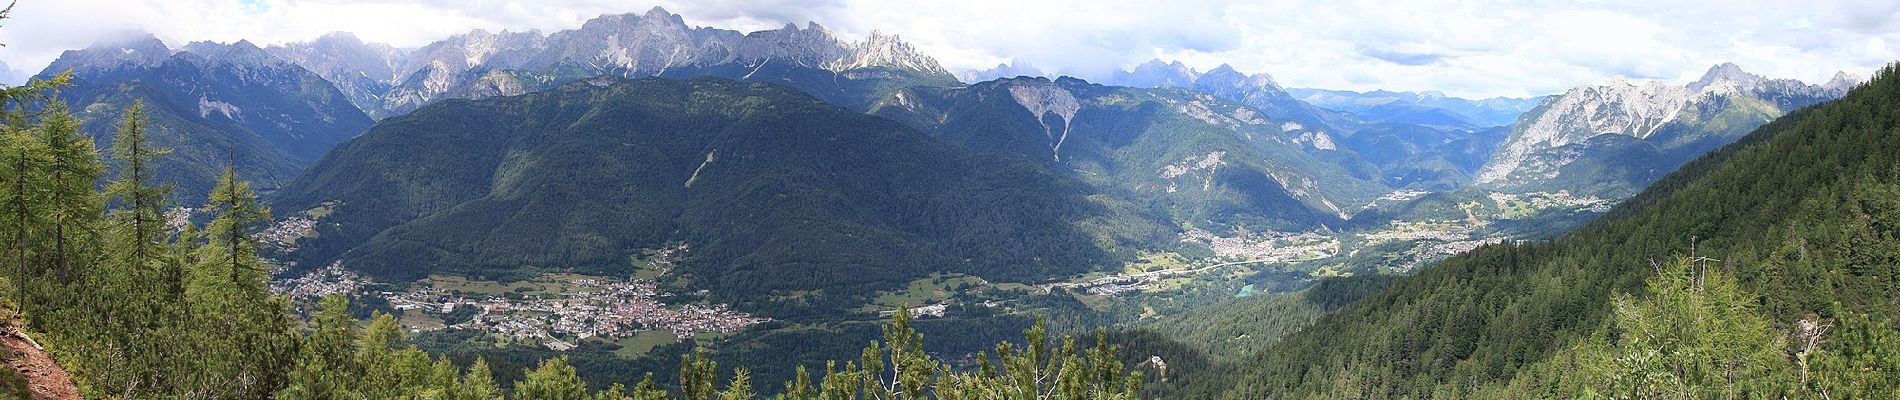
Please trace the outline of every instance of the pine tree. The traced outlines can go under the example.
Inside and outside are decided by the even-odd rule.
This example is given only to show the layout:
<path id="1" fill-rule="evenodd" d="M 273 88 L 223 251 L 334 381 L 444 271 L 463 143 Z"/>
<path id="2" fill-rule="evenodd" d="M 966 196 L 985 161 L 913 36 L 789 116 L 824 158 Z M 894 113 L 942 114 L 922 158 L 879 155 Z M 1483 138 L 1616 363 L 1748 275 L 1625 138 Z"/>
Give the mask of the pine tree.
<path id="1" fill-rule="evenodd" d="M 4 117 L 9 120 L 4 131 L 0 131 L 0 169 L 4 169 L 4 193 L 0 195 L 0 213 L 4 213 L 8 236 L 9 257 L 15 264 L 15 304 L 22 310 L 28 308 L 29 277 L 36 272 L 33 252 L 29 246 L 35 228 L 45 224 L 45 200 L 43 194 L 46 184 L 42 166 L 50 164 L 50 152 L 25 121 L 26 115 L 21 111 L 9 110 Z"/>
<path id="2" fill-rule="evenodd" d="M 728 388 L 718 394 L 718 400 L 749 400 L 753 399 L 754 395 L 750 381 L 749 372 L 743 368 L 735 368 L 733 379 L 729 381 Z"/>
<path id="3" fill-rule="evenodd" d="M 568 364 L 566 357 L 544 359 L 538 368 L 527 373 L 523 380 L 515 384 L 515 398 L 521 400 L 588 400 L 588 396 L 585 383 L 580 380 L 575 369 Z"/>
<path id="4" fill-rule="evenodd" d="M 498 400 L 502 398 L 501 390 L 495 382 L 489 367 L 485 360 L 478 357 L 472 364 L 463 378 L 462 383 L 454 393 L 453 399 L 462 400 Z"/>
<path id="5" fill-rule="evenodd" d="M 318 312 L 312 317 L 313 329 L 306 338 L 300 350 L 296 364 L 290 375 L 289 385 L 276 396 L 281 399 L 348 399 L 362 397 L 353 387 L 359 380 L 360 368 L 354 361 L 351 350 L 352 344 L 357 340 L 356 321 L 349 315 L 347 299 L 340 295 L 331 295 L 320 300 Z M 472 370 L 470 384 L 475 384 Z M 485 370 L 486 366 L 478 363 L 477 365 Z"/>
<path id="6" fill-rule="evenodd" d="M 74 264 L 89 259 L 78 250 L 89 247 L 79 243 L 97 235 L 94 230 L 103 210 L 95 186 L 104 170 L 92 139 L 79 131 L 77 121 L 68 111 L 63 102 L 54 101 L 50 103 L 41 128 L 42 138 L 51 156 L 48 197 L 48 212 L 52 230 L 49 234 L 53 241 L 50 259 L 58 282 L 71 285 L 76 273 Z"/>
<path id="7" fill-rule="evenodd" d="M 260 274 L 266 269 L 255 253 L 262 245 L 253 232 L 271 220 L 270 210 L 258 204 L 256 195 L 250 188 L 250 183 L 238 180 L 234 168 L 227 167 L 218 185 L 209 196 L 210 204 L 205 207 L 207 211 L 216 212 L 219 216 L 206 227 L 208 237 L 213 245 L 222 249 L 225 257 L 219 261 L 227 272 L 231 283 L 262 283 L 255 279 L 243 279 L 246 274 Z"/>
<path id="8" fill-rule="evenodd" d="M 112 156 L 119 164 L 119 178 L 108 185 L 107 192 L 122 208 L 114 213 L 115 221 L 126 229 L 118 246 L 132 266 L 137 269 L 150 268 L 157 243 L 163 236 L 164 222 L 162 218 L 165 198 L 169 195 L 171 184 L 157 184 L 155 159 L 169 153 L 169 149 L 153 147 L 146 128 L 147 122 L 141 99 L 125 111 L 112 144 Z"/>

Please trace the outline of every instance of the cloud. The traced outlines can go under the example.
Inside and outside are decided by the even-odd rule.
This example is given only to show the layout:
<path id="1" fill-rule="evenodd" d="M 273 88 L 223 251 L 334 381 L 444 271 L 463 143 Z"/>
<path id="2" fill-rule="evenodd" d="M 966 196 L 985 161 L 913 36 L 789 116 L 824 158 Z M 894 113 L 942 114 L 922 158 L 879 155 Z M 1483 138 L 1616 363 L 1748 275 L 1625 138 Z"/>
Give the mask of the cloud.
<path id="1" fill-rule="evenodd" d="M 1411 53 L 1399 51 L 1391 51 L 1361 46 L 1358 50 L 1359 54 L 1400 65 L 1413 66 L 1417 66 L 1431 64 L 1439 62 L 1447 56 L 1441 54 L 1419 53 Z"/>
<path id="2" fill-rule="evenodd" d="M 1710 65 L 1732 61 L 1757 74 L 1820 82 L 1839 69 L 1864 74 L 1900 56 L 1900 4 L 1885 0 L 1656 2 L 1645 0 L 1606 0 L 1587 2 L 1304 0 L 1184 0 L 1165 2 L 1134 0 L 981 0 L 947 1 L 824 0 L 658 0 L 652 3 L 600 0 L 61 0 L 21 2 L 12 19 L 0 23 L 0 59 L 20 69 L 37 69 L 67 49 L 84 47 L 96 37 L 129 28 L 149 30 L 174 45 L 196 40 L 233 41 L 244 38 L 262 44 L 309 40 L 330 31 L 350 31 L 367 40 L 409 48 L 475 29 L 549 32 L 573 28 L 600 14 L 640 12 L 657 5 L 684 16 L 689 24 L 751 31 L 813 20 L 848 38 L 860 38 L 875 30 L 898 34 L 954 70 L 977 70 L 1018 59 L 1054 72 L 1096 80 L 1153 58 L 1178 60 L 1203 70 L 1228 63 L 1243 71 L 1269 73 L 1285 85 L 1360 90 L 1439 90 L 1452 95 L 1478 97 L 1546 94 L 1615 77 L 1691 81 Z"/>

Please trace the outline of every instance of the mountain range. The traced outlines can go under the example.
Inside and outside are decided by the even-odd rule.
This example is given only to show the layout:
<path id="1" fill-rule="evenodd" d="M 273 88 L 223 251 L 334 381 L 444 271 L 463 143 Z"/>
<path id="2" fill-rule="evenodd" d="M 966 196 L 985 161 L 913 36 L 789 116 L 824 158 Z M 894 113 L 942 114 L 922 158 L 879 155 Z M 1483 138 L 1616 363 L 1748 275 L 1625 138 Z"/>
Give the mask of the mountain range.
<path id="1" fill-rule="evenodd" d="M 916 88 L 900 92 L 871 112 L 906 122 L 946 142 L 976 150 L 1034 160 L 1151 207 L 1159 215 L 1177 215 L 1180 225 L 1230 228 L 1238 224 L 1281 229 L 1308 229 L 1350 217 L 1349 207 L 1389 191 L 1366 165 L 1331 143 L 1322 135 L 1296 129 L 1298 123 L 1278 122 L 1252 108 L 1202 93 L 1179 89 L 1146 89 L 1098 85 L 1071 78 L 1049 79 L 1022 77 L 985 82 L 965 88 L 940 89 Z"/>
<path id="2" fill-rule="evenodd" d="M 303 169 L 334 146 L 367 129 L 374 122 L 321 76 L 275 57 L 246 41 L 229 44 L 195 42 L 175 50 L 148 34 L 133 34 L 62 54 L 40 76 L 72 71 L 72 85 L 57 92 L 80 119 L 84 131 L 93 135 L 107 149 L 124 109 L 143 100 L 154 144 L 174 151 L 159 161 L 159 179 L 177 183 L 178 198 L 192 205 L 214 186 L 214 180 L 226 166 L 232 166 L 249 179 L 259 182 L 261 190 L 272 190 L 294 179 Z"/>
<path id="3" fill-rule="evenodd" d="M 657 7 L 643 14 L 606 15 L 588 21 L 579 28 L 551 33 L 473 30 L 405 52 L 383 45 L 364 44 L 348 33 L 330 34 L 311 42 L 273 46 L 272 52 L 330 78 L 370 114 L 380 118 L 400 114 L 442 99 L 515 95 L 554 87 L 566 82 L 600 75 L 689 77 L 707 75 L 743 79 L 795 81 L 791 84 L 812 93 L 833 94 L 851 82 L 897 79 L 912 79 L 953 85 L 956 79 L 935 61 L 894 36 L 875 31 L 861 42 L 845 42 L 817 23 L 748 33 L 712 28 L 687 26 L 681 17 Z"/>
<path id="4" fill-rule="evenodd" d="M 1409 92 L 1379 91 L 1363 92 L 1302 88 L 1289 88 L 1288 92 L 1298 99 L 1320 107 L 1350 113 L 1368 121 L 1450 127 L 1484 127 L 1505 126 L 1513 124 L 1519 116 L 1540 104 L 1544 96 L 1525 98 L 1498 97 L 1479 100 L 1450 97 L 1438 92 Z"/>
<path id="5" fill-rule="evenodd" d="M 1860 81 L 1842 72 L 1824 85 L 1812 85 L 1789 79 L 1770 79 L 1743 71 L 1732 63 L 1713 66 L 1701 79 L 1681 86 L 1654 81 L 1637 84 L 1619 79 L 1605 84 L 1581 86 L 1551 97 L 1519 119 L 1508 138 L 1474 178 L 1478 184 L 1503 190 L 1565 190 L 1575 193 L 1624 198 L 1699 155 L 1732 142 L 1765 123 L 1788 112 L 1839 97 Z"/>

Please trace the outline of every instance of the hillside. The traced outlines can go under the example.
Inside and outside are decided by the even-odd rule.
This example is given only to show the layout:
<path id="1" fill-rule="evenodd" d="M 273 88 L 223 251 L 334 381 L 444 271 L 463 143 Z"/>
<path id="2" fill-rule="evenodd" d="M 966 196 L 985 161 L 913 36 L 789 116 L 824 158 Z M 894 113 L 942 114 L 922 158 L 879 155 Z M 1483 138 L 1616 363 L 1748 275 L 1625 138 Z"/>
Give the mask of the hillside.
<path id="1" fill-rule="evenodd" d="M 1628 315 L 1612 316 L 1612 298 L 1622 292 L 1641 298 L 1665 289 L 1649 278 L 1675 257 L 1702 257 L 1713 281 L 1733 280 L 1754 304 L 1726 304 L 1743 310 L 1740 318 L 1760 318 L 1768 325 L 1741 331 L 1713 331 L 1708 339 L 1766 337 L 1774 340 L 1748 351 L 1773 352 L 1767 372 L 1752 379 L 1750 396 L 1818 397 L 1821 389 L 1845 396 L 1851 386 L 1878 388 L 1893 382 L 1896 355 L 1886 349 L 1895 315 L 1900 315 L 1900 286 L 1894 285 L 1900 251 L 1900 171 L 1893 158 L 1900 150 L 1900 72 L 1890 67 L 1842 99 L 1789 114 L 1667 176 L 1605 216 L 1565 236 L 1546 242 L 1486 246 L 1431 267 L 1316 323 L 1236 366 L 1239 372 L 1220 380 L 1239 384 L 1188 388 L 1189 397 L 1259 398 L 1448 397 L 1570 397 L 1643 387 L 1606 386 L 1570 361 L 1593 357 L 1576 349 L 1599 342 L 1587 339 L 1633 328 Z M 1789 335 L 1803 322 L 1834 327 L 1816 353 L 1788 343 L 1807 343 Z M 1814 380 L 1792 370 L 1795 352 L 1814 362 Z M 1734 385 L 1693 381 L 1711 391 L 1735 390 Z"/>
<path id="2" fill-rule="evenodd" d="M 1179 226 L 1226 230 L 1238 226 L 1266 229 L 1302 230 L 1338 222 L 1357 210 L 1354 206 L 1389 191 L 1351 152 L 1337 147 L 1327 135 L 1298 129 L 1299 124 L 1271 119 L 1251 107 L 1183 89 L 1146 89 L 1096 85 L 1076 79 L 1015 78 L 992 81 L 965 88 L 904 90 L 878 104 L 871 112 L 911 124 L 949 143 L 978 151 L 1032 160 L 1070 174 L 1106 192 L 1128 198 L 1160 215 L 1170 215 Z"/>
<path id="3" fill-rule="evenodd" d="M 780 315 L 855 307 L 877 292 L 935 272 L 961 272 L 995 280 L 1027 282 L 1119 264 L 1117 251 L 1166 240 L 1167 230 L 1075 181 L 1028 162 L 958 150 L 895 122 L 839 108 L 781 86 L 707 78 L 682 81 L 602 77 L 531 95 L 440 103 L 386 121 L 331 153 L 274 199 L 279 210 L 334 209 L 291 257 L 313 266 L 340 259 L 347 267 L 385 279 L 410 280 L 436 273 L 499 277 L 569 269 L 631 273 L 631 255 L 669 243 L 685 243 L 692 254 L 668 277 L 676 286 L 711 290 L 711 296 L 743 309 Z"/>

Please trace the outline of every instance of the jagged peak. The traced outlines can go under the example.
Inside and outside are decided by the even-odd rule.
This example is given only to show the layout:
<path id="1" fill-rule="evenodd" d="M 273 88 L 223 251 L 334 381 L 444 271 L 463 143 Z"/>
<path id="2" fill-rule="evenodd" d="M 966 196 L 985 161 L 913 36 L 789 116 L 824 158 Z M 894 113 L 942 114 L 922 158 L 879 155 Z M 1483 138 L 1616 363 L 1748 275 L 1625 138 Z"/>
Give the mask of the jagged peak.
<path id="1" fill-rule="evenodd" d="M 901 43 L 901 38 L 897 35 L 884 32 L 883 31 L 874 29 L 870 32 L 865 41 L 865 42 L 870 43 L 876 42 L 881 43 Z"/>
<path id="2" fill-rule="evenodd" d="M 1822 85 L 1823 89 L 1843 93 L 1857 86 L 1865 79 L 1857 74 L 1851 74 L 1845 71 L 1838 71 L 1829 81 Z"/>
<path id="3" fill-rule="evenodd" d="M 1114 84 L 1139 87 L 1158 87 L 1165 86 L 1184 87 L 1191 86 L 1203 75 L 1199 72 L 1179 61 L 1166 62 L 1156 58 L 1137 65 L 1132 70 L 1117 72 Z"/>
<path id="4" fill-rule="evenodd" d="M 170 47 L 152 33 L 140 30 L 127 30 L 101 36 L 86 48 L 89 49 L 124 49 L 136 51 L 142 51 L 162 48 L 169 52 Z"/>
<path id="5" fill-rule="evenodd" d="M 1145 68 L 1151 68 L 1181 70 L 1191 70 L 1185 64 L 1177 60 L 1171 61 L 1164 61 L 1158 58 L 1154 58 L 1137 65 L 1134 69 L 1139 70 Z"/>
<path id="6" fill-rule="evenodd" d="M 358 44 L 363 43 L 354 33 L 345 31 L 332 31 L 319 36 L 315 41 L 322 42 L 333 42 L 356 43 Z"/>
<path id="7" fill-rule="evenodd" d="M 921 53 L 910 44 L 901 40 L 900 36 L 874 29 L 863 41 L 847 46 L 846 57 L 827 64 L 827 69 L 838 71 L 869 67 L 891 67 L 909 69 L 935 75 L 951 76 L 949 72 L 941 67 L 935 59 Z"/>
<path id="8" fill-rule="evenodd" d="M 1711 67 L 1700 79 L 1688 86 L 1691 90 L 1698 91 L 1725 84 L 1731 84 L 1735 86 L 1752 86 L 1767 79 L 1767 78 L 1747 72 L 1737 65 L 1731 62 L 1724 62 Z"/>
<path id="9" fill-rule="evenodd" d="M 830 35 L 831 33 L 827 28 L 820 24 L 815 21 L 808 21 L 808 22 L 804 30 L 820 32 Z"/>
<path id="10" fill-rule="evenodd" d="M 678 15 L 671 13 L 662 7 L 657 5 L 647 10 L 644 14 L 640 15 L 642 19 L 651 18 L 677 18 Z"/>
<path id="11" fill-rule="evenodd" d="M 233 43 L 225 44 L 209 41 L 200 41 L 187 44 L 183 49 L 183 54 L 190 54 L 215 62 L 243 65 L 258 65 L 262 66 L 282 64 L 286 62 L 245 39 Z"/>
<path id="12" fill-rule="evenodd" d="M 688 28 L 681 15 L 670 13 L 662 7 L 656 6 L 639 17 L 639 23 L 644 26 L 669 27 L 683 30 Z"/>

